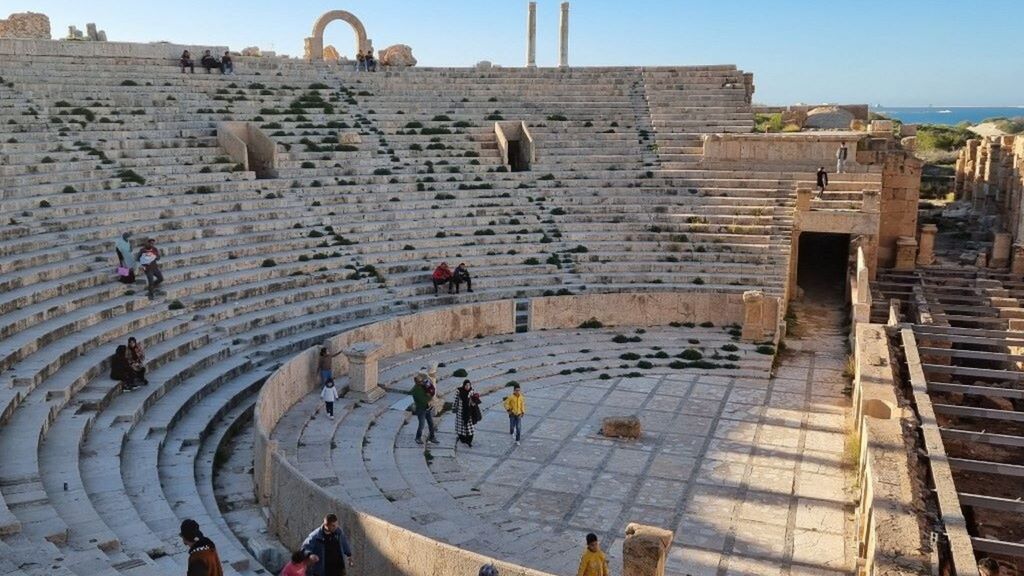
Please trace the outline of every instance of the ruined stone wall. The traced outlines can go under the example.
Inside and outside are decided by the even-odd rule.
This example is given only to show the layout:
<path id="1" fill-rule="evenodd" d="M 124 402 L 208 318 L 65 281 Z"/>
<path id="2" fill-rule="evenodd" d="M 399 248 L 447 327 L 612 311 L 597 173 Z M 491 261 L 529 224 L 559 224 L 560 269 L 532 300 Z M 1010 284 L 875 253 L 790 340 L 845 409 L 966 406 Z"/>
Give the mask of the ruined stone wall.
<path id="1" fill-rule="evenodd" d="M 1001 136 L 979 139 L 972 139 L 960 150 L 956 164 L 954 187 L 957 200 L 969 203 L 977 215 L 997 216 L 997 226 L 1011 234 L 1015 242 L 1020 242 L 1024 232 L 1021 204 L 1024 193 L 1024 136 Z"/>
<path id="2" fill-rule="evenodd" d="M 879 199 L 879 211 L 883 215 L 879 223 L 878 246 L 878 257 L 879 265 L 887 267 L 895 263 L 897 241 L 901 236 L 916 237 L 920 188 L 923 163 L 906 151 L 891 151 L 882 162 L 882 187 Z"/>
<path id="3" fill-rule="evenodd" d="M 51 31 L 49 18 L 44 14 L 29 12 L 24 13 L 17 13 L 11 14 L 6 20 L 0 20 L 0 38 L 51 39 Z"/>

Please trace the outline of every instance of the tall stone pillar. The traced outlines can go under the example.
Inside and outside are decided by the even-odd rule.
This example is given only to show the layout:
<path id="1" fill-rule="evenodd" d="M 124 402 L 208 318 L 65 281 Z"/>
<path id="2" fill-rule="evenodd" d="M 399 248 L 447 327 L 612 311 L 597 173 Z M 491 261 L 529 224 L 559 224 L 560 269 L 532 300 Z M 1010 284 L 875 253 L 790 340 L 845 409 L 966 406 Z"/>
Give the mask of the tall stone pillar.
<path id="1" fill-rule="evenodd" d="M 527 67 L 532 68 L 536 67 L 536 2 L 531 1 L 528 5 L 527 54 Z"/>
<path id="2" fill-rule="evenodd" d="M 937 225 L 933 224 L 925 224 L 921 226 L 919 246 L 918 249 L 917 264 L 924 266 L 931 265 L 934 261 L 934 249 L 935 239 L 937 232 Z"/>
<path id="3" fill-rule="evenodd" d="M 379 359 L 383 351 L 382 345 L 372 342 L 357 342 L 344 351 L 349 363 L 348 373 L 349 377 L 349 394 L 361 401 L 368 403 L 373 403 L 386 393 L 378 384 L 379 370 Z"/>
<path id="4" fill-rule="evenodd" d="M 564 2 L 561 5 L 560 28 L 559 66 L 563 68 L 568 67 L 569 33 L 569 2 Z"/>
<path id="5" fill-rule="evenodd" d="M 988 262 L 989 267 L 994 268 L 1004 268 L 1010 265 L 1012 238 L 1008 232 L 995 232 L 993 238 L 993 242 L 991 256 Z"/>

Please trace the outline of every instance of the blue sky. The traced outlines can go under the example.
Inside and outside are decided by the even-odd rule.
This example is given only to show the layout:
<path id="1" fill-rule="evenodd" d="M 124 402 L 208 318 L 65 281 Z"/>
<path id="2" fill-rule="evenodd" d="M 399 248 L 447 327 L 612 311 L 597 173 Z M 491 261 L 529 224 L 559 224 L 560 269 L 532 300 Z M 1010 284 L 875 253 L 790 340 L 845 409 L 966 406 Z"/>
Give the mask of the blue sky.
<path id="1" fill-rule="evenodd" d="M 1023 0 L 984 0 L 976 4 L 962 0 L 576 0 L 571 3 L 570 63 L 574 65 L 678 65 L 731 63 L 755 74 L 757 102 L 776 104 L 803 102 L 880 103 L 889 106 L 937 105 L 1024 106 L 1024 50 L 1019 27 L 1024 18 Z M 347 9 L 360 17 L 378 49 L 396 43 L 410 44 L 422 66 L 468 66 L 485 59 L 504 66 L 522 66 L 525 59 L 526 0 L 368 0 L 324 1 L 216 0 L 184 4 L 170 0 L 4 0 L 1 12 L 32 11 L 48 13 L 55 36 L 65 36 L 68 24 L 84 29 L 91 20 L 117 41 L 157 41 L 226 45 L 236 50 L 252 45 L 298 56 L 315 19 L 328 9 Z M 538 0 L 538 65 L 557 63 L 559 0 Z M 325 43 L 336 45 L 342 54 L 351 54 L 354 41 L 348 25 L 337 21 L 326 30 Z"/>

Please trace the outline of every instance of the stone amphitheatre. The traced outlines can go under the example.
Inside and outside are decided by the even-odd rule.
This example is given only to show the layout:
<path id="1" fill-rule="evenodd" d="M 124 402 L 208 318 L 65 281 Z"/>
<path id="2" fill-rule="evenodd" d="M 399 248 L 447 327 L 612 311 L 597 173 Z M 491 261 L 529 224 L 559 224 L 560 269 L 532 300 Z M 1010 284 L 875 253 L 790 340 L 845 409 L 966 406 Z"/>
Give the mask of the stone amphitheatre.
<path id="1" fill-rule="evenodd" d="M 353 544 L 356 575 L 470 575 L 491 561 L 503 575 L 575 574 L 586 532 L 598 534 L 616 575 L 980 574 L 979 563 L 1016 575 L 1024 566 L 1024 377 L 1023 138 L 978 139 L 961 152 L 956 182 L 961 225 L 917 220 L 921 162 L 913 156 L 913 127 L 869 117 L 866 105 L 766 109 L 753 104 L 754 76 L 731 65 L 574 67 L 569 60 L 568 3 L 562 6 L 560 67 L 536 67 L 531 3 L 525 67 L 432 68 L 419 65 L 407 45 L 382 48 L 377 73 L 359 72 L 342 54 L 375 50 L 367 29 L 348 11 L 330 12 L 314 22 L 302 59 L 249 49 L 234 52 L 234 75 L 181 73 L 181 52 L 225 54 L 226 47 L 111 42 L 94 25 L 56 41 L 43 14 L 15 14 L 0 25 L 0 576 L 185 574 L 188 551 L 177 534 L 182 519 L 194 518 L 217 546 L 225 575 L 275 574 L 327 511 L 337 513 Z M 114 242 L 127 231 L 135 251 L 145 237 L 156 239 L 166 280 L 151 299 L 141 273 L 134 285 L 118 282 Z M 409 392 L 415 374 L 436 366 L 438 445 L 417 445 Z M 130 391 L 111 377 L 111 355 L 131 336 L 145 346 L 148 384 Z M 451 404 L 466 377 L 482 396 L 474 446 L 457 445 Z M 435 295 L 430 273 L 440 261 L 469 264 L 474 291 Z M 517 383 L 528 400 L 521 446 L 509 438 L 502 400 Z M 329 419 L 319 398 L 318 354 L 325 348 L 342 395 Z M 816 199 L 815 170 L 833 167 L 840 142 L 849 146 L 849 161 Z M 774 133 L 754 131 L 756 112 L 779 112 L 796 130 Z M 348 24 L 356 33 L 354 47 L 324 47 L 323 29 Z M 604 436 L 605 418 L 638 418 L 638 438 Z"/>

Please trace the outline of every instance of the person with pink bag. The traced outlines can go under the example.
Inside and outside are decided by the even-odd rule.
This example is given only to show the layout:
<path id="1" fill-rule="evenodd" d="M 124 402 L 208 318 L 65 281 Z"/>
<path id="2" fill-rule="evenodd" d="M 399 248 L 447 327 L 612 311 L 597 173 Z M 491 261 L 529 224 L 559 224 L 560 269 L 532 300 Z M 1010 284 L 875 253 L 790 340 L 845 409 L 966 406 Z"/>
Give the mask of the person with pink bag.
<path id="1" fill-rule="evenodd" d="M 124 232 L 115 242 L 115 252 L 118 258 L 118 262 L 117 273 L 119 281 L 126 284 L 133 284 L 135 281 L 135 268 L 136 264 L 134 256 L 131 249 L 130 238 L 130 232 Z"/>

